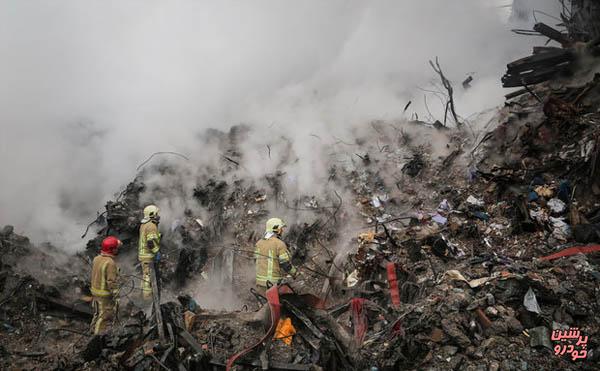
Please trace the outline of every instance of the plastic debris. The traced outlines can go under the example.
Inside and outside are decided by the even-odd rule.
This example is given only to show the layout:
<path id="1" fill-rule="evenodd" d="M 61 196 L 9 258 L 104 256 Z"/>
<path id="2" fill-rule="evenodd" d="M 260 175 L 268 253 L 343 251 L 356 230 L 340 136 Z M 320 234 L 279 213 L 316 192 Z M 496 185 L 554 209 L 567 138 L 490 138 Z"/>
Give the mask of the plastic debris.
<path id="1" fill-rule="evenodd" d="M 549 218 L 547 211 L 543 209 L 539 209 L 535 210 L 529 210 L 529 214 L 531 218 L 540 224 L 544 224 L 548 222 Z"/>
<path id="2" fill-rule="evenodd" d="M 566 209 L 566 205 L 564 202 L 557 198 L 552 198 L 547 202 L 547 206 L 551 209 L 554 214 L 562 214 Z"/>
<path id="3" fill-rule="evenodd" d="M 358 282 L 358 271 L 355 269 L 346 279 L 346 286 L 349 287 L 354 287 Z"/>
<path id="4" fill-rule="evenodd" d="M 560 241 L 567 241 L 571 234 L 571 230 L 569 225 L 564 221 L 564 218 L 558 218 L 550 217 L 549 219 L 553 229 L 552 236 Z"/>
<path id="5" fill-rule="evenodd" d="M 471 195 L 470 194 L 466 200 L 466 201 L 468 204 L 481 207 L 485 205 L 484 201 L 475 197 Z"/>
<path id="6" fill-rule="evenodd" d="M 451 207 L 447 199 L 443 199 L 443 200 L 438 206 L 438 211 L 444 211 L 446 212 L 451 211 Z"/>
<path id="7" fill-rule="evenodd" d="M 278 323 L 277 327 L 275 331 L 274 339 L 280 340 L 286 344 L 286 345 L 291 346 L 293 338 L 292 336 L 296 334 L 296 330 L 292 323 L 291 318 L 287 317 L 288 318 L 281 318 Z"/>
<path id="8" fill-rule="evenodd" d="M 438 213 L 439 214 L 435 214 L 432 216 L 432 220 L 439 224 L 444 225 L 446 224 L 448 220 L 447 218 L 443 216 Z"/>
<path id="9" fill-rule="evenodd" d="M 480 278 L 469 281 L 464 277 L 460 271 L 456 270 L 449 270 L 445 272 L 444 276 L 449 278 L 453 280 L 458 280 L 468 283 L 471 288 L 475 288 L 480 286 L 496 278 L 495 276 L 485 277 Z"/>
<path id="10" fill-rule="evenodd" d="M 541 309 L 538 304 L 535 294 L 532 289 L 531 287 L 530 287 L 524 297 L 523 303 L 525 307 L 528 311 L 533 312 L 539 314 L 541 313 Z"/>

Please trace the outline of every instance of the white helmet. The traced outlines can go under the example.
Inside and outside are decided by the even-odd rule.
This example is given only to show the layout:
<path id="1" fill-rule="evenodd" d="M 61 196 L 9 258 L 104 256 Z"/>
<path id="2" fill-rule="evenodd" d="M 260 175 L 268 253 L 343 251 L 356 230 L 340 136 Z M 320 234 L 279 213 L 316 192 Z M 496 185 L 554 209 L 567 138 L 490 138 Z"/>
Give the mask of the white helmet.
<path id="1" fill-rule="evenodd" d="M 159 208 L 155 205 L 148 205 L 143 209 L 144 218 L 141 223 L 149 222 L 148 221 L 157 217 L 158 217 L 159 212 Z"/>

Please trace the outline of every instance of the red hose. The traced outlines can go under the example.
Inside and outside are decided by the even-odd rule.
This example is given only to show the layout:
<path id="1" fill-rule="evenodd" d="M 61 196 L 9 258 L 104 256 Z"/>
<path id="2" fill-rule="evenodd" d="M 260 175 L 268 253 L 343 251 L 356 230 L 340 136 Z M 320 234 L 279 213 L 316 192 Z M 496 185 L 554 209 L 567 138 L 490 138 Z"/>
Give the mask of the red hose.
<path id="1" fill-rule="evenodd" d="M 246 348 L 230 357 L 227 361 L 226 367 L 226 371 L 230 371 L 234 364 L 236 360 L 243 356 L 247 354 L 267 341 L 272 339 L 276 329 L 278 323 L 280 318 L 280 305 L 279 296 L 278 285 L 275 285 L 266 291 L 266 297 L 269 305 L 271 316 L 271 324 L 269 330 L 261 340 L 247 348 Z"/>

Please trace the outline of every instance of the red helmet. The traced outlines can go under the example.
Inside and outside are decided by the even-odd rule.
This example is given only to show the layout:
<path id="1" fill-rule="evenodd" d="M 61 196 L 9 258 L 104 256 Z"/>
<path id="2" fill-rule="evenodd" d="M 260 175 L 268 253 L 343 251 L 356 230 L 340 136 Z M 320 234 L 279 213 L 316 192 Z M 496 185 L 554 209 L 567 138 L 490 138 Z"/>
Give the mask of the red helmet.
<path id="1" fill-rule="evenodd" d="M 117 251 L 119 247 L 122 243 L 119 239 L 113 236 L 108 236 L 102 241 L 101 248 L 101 252 L 107 254 L 112 255 L 116 255 Z"/>

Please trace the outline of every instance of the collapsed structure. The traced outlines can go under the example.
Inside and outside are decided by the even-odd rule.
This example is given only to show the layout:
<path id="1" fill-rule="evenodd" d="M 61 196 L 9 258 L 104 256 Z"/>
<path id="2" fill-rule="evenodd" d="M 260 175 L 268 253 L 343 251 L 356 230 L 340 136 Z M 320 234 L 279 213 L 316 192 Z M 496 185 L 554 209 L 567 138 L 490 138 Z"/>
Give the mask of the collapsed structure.
<path id="1" fill-rule="evenodd" d="M 583 11 L 597 12 L 596 1 L 578 1 L 567 23 L 568 35 L 539 24 L 535 30 L 563 44 L 561 48 L 536 48 L 533 56 L 510 63 L 503 84 L 523 88 L 507 95 L 506 105 L 491 118 L 488 129 L 480 133 L 470 131 L 467 122 L 452 130 L 440 122 L 374 122 L 345 147 L 348 160 L 340 165 L 334 155 L 329 163 L 329 192 L 317 195 L 295 195 L 283 185 L 286 174 L 278 171 L 260 180 L 239 177 L 244 157 L 238 147 L 252 128 L 236 126 L 226 133 L 212 130 L 205 135 L 224 152 L 219 167 L 205 169 L 196 181 L 191 200 L 204 214 L 181 210 L 181 216 L 164 230 L 162 279 L 161 320 L 137 303 L 136 272 L 132 265 L 123 267 L 120 314 L 111 334 L 89 336 L 89 264 L 105 235 L 117 234 L 124 244 L 120 262 L 135 257 L 140 216 L 146 199 L 162 198 L 177 189 L 164 189 L 152 181 L 157 177 L 177 177 L 178 167 L 169 162 L 152 162 L 144 168 L 91 225 L 98 234 L 88 241 L 86 251 L 76 257 L 81 264 L 65 263 L 55 246 L 34 246 L 8 226 L 0 230 L 0 308 L 3 325 L 0 335 L 0 362 L 3 369 L 166 369 L 195 370 L 226 369 L 325 370 L 403 369 L 460 370 L 595 369 L 600 358 L 598 299 L 600 224 L 600 76 L 597 20 Z M 252 291 L 253 246 L 272 206 L 288 210 L 290 231 L 284 236 L 301 274 L 296 280 L 272 287 L 264 297 Z M 555 354 L 551 331 L 577 328 L 587 336 L 586 357 L 579 360 Z M 197 297 L 188 290 L 199 280 L 232 292 L 240 301 L 228 310 L 208 309 L 209 297 Z M 26 274 L 34 259 L 45 267 L 43 278 Z"/>

